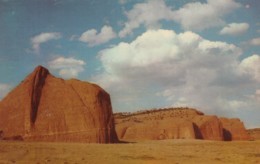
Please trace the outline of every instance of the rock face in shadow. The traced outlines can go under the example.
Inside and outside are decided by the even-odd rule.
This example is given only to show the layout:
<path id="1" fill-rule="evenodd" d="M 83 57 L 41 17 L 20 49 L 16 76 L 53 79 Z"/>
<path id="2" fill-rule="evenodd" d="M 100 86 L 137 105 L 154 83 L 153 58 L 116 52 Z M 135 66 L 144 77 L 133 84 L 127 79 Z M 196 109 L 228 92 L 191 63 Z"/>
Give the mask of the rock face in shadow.
<path id="1" fill-rule="evenodd" d="M 194 139 L 215 140 L 219 141 L 226 140 L 249 140 L 248 135 L 244 134 L 245 130 L 243 123 L 235 119 L 227 119 L 224 121 L 216 116 L 208 116 L 200 112 L 195 109 L 187 108 L 168 108 L 170 109 L 149 110 L 140 112 L 132 113 L 118 113 L 114 114 L 117 134 L 120 139 L 125 140 L 149 140 L 172 139 Z"/>
<path id="2" fill-rule="evenodd" d="M 109 94 L 97 85 L 73 79 L 71 80 L 65 80 L 57 78 L 50 74 L 48 70 L 43 67 L 38 66 L 35 70 L 0 102 L 0 131 L 2 131 L 2 138 L 11 138 L 15 136 L 21 136 L 23 140 L 42 141 L 87 142 L 90 143 L 113 143 L 118 141 L 115 130 L 112 109 Z"/>

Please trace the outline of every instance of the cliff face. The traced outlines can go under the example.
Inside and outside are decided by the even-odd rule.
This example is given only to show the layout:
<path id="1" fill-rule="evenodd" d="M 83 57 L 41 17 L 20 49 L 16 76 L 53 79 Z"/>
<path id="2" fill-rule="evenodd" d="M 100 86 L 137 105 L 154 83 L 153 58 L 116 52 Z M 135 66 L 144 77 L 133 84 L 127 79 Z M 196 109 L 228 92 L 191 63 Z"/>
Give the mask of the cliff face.
<path id="1" fill-rule="evenodd" d="M 117 142 L 117 136 L 115 130 L 112 109 L 109 94 L 97 85 L 77 80 L 70 80 L 66 81 L 52 76 L 47 69 L 39 66 L 20 84 L 4 98 L 0 104 L 0 131 L 2 131 L 3 138 L 11 138 L 19 136 L 24 140 L 45 141 L 73 141 L 84 142 L 107 143 Z"/>
<path id="2" fill-rule="evenodd" d="M 177 109 L 156 110 L 152 111 L 148 111 L 136 113 L 121 113 L 115 114 L 116 130 L 119 138 L 123 140 L 146 140 L 169 139 L 194 139 L 217 140 L 219 141 L 224 140 L 245 140 L 249 139 L 248 135 L 244 134 L 245 130 L 244 125 L 237 119 L 224 119 L 227 121 L 224 121 L 216 116 L 207 116 L 200 112 L 194 109 L 183 109 L 175 108 Z M 226 138 L 226 133 L 229 133 L 232 138 L 230 139 Z"/>
<path id="3" fill-rule="evenodd" d="M 116 124 L 116 130 L 120 139 L 131 140 L 155 140 L 172 139 L 176 139 L 180 138 L 185 139 L 190 139 L 195 138 L 195 135 L 192 122 L 184 122 L 184 121 L 180 119 L 176 119 L 175 122 L 171 122 L 170 124 L 168 120 L 144 121 L 146 122 L 139 121 L 135 123 L 131 122 L 123 124 Z"/>
<path id="4" fill-rule="evenodd" d="M 243 122 L 242 122 L 238 119 L 232 119 L 224 118 L 220 118 L 220 120 L 223 126 L 224 138 L 224 140 L 230 141 L 231 140 L 249 140 L 250 138 L 250 137 L 247 132 L 244 126 Z"/>
<path id="5" fill-rule="evenodd" d="M 196 139 L 217 140 L 219 140 L 219 141 L 223 140 L 223 128 L 221 123 L 219 119 L 215 116 L 198 115 L 194 115 L 194 116 L 190 118 L 190 121 L 194 123 L 194 129 L 196 133 Z"/>

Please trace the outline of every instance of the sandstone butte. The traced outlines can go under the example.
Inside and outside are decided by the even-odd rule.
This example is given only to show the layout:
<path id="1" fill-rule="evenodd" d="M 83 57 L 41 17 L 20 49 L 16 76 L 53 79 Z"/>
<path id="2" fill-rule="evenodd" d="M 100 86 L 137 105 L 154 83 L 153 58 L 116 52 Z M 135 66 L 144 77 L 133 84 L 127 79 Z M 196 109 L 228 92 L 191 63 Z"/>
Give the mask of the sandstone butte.
<path id="1" fill-rule="evenodd" d="M 215 140 L 220 141 L 243 140 L 249 140 L 250 138 L 245 128 L 243 123 L 238 119 L 218 118 L 217 116 L 213 116 L 205 115 L 201 112 L 195 109 L 187 108 L 170 108 L 164 109 L 149 110 L 132 113 L 116 113 L 114 114 L 116 130 L 118 135 L 119 139 L 124 140 L 152 140 L 175 139 L 194 139 Z"/>
<path id="2" fill-rule="evenodd" d="M 73 79 L 69 80 L 65 80 L 57 78 L 50 74 L 48 70 L 41 66 L 39 66 L 29 75 L 0 102 L 0 138 L 5 139 L 16 139 L 34 141 L 51 141 L 74 142 L 101 143 L 113 143 L 118 141 L 118 139 L 115 131 L 113 114 L 109 94 L 97 85 Z"/>

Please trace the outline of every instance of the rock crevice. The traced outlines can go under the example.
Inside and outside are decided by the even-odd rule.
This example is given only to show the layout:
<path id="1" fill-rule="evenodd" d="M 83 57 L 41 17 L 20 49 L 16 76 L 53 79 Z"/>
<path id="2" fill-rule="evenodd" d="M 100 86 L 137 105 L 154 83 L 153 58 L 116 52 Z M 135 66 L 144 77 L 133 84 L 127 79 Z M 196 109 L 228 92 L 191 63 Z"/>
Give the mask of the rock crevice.
<path id="1" fill-rule="evenodd" d="M 33 126 L 34 122 L 35 123 L 37 115 L 38 108 L 42 94 L 42 91 L 47 75 L 49 75 L 49 71 L 43 67 L 42 66 L 38 66 L 35 70 L 32 77 L 33 77 L 32 82 L 32 87 L 30 89 L 32 90 L 30 91 L 31 101 L 30 120 Z"/>

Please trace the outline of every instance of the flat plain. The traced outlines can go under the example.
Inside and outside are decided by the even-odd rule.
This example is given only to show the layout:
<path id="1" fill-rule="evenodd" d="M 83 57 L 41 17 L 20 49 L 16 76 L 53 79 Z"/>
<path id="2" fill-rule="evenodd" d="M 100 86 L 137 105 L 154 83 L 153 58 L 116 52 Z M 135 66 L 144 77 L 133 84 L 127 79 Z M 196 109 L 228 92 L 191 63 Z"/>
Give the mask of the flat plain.
<path id="1" fill-rule="evenodd" d="M 66 164 L 77 164 L 81 163 L 92 164 L 106 163 L 131 164 L 164 164 L 201 163 L 222 163 L 220 164 L 226 163 L 243 164 L 260 163 L 260 141 L 234 141 L 230 142 L 197 140 L 162 140 L 158 141 L 144 141 L 115 144 L 96 144 L 74 143 L 62 143 L 40 142 L 29 142 L 7 141 L 0 141 L 0 164 L 11 163 L 23 163 L 27 164 L 32 163 L 41 164 L 45 163 Z"/>

